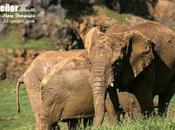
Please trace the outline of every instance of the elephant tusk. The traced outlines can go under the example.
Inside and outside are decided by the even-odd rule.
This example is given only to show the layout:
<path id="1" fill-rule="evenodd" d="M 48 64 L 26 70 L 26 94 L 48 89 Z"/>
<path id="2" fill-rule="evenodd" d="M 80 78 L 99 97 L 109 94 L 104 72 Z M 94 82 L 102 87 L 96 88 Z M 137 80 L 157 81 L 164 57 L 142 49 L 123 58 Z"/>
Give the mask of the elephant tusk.
<path id="1" fill-rule="evenodd" d="M 111 86 L 112 87 L 114 87 L 114 83 L 112 81 Z"/>

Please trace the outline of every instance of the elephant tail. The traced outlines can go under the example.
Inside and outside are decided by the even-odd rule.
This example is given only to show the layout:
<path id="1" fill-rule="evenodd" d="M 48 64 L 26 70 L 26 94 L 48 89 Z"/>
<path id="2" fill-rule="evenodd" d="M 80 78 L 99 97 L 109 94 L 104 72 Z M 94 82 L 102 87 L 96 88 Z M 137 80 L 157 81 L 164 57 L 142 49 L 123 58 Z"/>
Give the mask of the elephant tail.
<path id="1" fill-rule="evenodd" d="M 18 115 L 20 112 L 20 108 L 19 95 L 19 91 L 20 85 L 24 83 L 22 78 L 19 78 L 16 85 L 16 101 L 17 111 Z"/>

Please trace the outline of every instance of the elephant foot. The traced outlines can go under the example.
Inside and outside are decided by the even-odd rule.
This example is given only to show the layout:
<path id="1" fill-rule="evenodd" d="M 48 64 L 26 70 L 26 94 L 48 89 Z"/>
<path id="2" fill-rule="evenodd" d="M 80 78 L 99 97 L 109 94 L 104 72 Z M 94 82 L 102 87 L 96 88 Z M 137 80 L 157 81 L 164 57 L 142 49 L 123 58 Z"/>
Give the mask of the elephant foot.
<path id="1" fill-rule="evenodd" d="M 83 119 L 83 122 L 84 128 L 88 128 L 87 127 L 92 125 L 93 121 L 93 118 L 86 118 L 88 119 Z"/>
<path id="2" fill-rule="evenodd" d="M 53 123 L 51 126 L 51 130 L 60 130 L 60 128 L 57 122 Z"/>
<path id="3" fill-rule="evenodd" d="M 78 124 L 78 120 L 76 119 L 71 119 L 67 121 L 68 126 L 68 130 L 76 130 Z"/>

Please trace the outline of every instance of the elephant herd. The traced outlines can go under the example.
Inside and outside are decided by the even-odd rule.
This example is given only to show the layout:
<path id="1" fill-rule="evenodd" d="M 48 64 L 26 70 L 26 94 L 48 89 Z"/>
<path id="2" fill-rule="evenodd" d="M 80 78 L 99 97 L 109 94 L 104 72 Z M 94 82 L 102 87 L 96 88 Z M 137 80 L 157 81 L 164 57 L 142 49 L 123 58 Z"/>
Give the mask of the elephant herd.
<path id="1" fill-rule="evenodd" d="M 79 120 L 83 120 L 84 126 L 85 127 L 92 124 L 95 128 L 100 126 L 102 124 L 104 117 L 104 113 L 107 112 L 110 122 L 114 123 L 120 120 L 120 114 L 124 112 L 128 113 L 129 117 L 134 120 L 138 118 L 141 113 L 143 117 L 147 117 L 155 115 L 166 116 L 168 105 L 175 92 L 175 32 L 160 24 L 155 22 L 146 22 L 148 23 L 141 24 L 131 27 L 115 24 L 103 31 L 98 27 L 94 27 L 87 33 L 85 41 L 85 49 L 62 52 L 52 51 L 44 52 L 37 57 L 18 81 L 16 88 L 17 102 L 17 106 L 18 112 L 20 112 L 19 97 L 19 90 L 20 84 L 24 83 L 36 122 L 36 130 L 45 130 L 58 129 L 57 122 L 67 122 L 69 130 L 74 130 L 79 124 Z M 156 95 L 158 95 L 158 112 L 155 112 L 153 100 Z"/>

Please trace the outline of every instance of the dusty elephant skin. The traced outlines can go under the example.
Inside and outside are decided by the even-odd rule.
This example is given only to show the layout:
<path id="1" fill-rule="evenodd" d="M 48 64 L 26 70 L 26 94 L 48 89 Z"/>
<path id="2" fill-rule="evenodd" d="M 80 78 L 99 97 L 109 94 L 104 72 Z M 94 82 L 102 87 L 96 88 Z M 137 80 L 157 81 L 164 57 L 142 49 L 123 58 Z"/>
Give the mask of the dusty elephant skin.
<path id="1" fill-rule="evenodd" d="M 149 62 L 148 67 L 144 69 L 141 67 L 146 64 L 144 64 L 143 60 L 150 61 L 149 57 L 144 56 L 140 56 L 141 50 L 139 46 L 135 48 L 133 47 L 130 49 L 133 51 L 137 50 L 140 51 L 138 54 L 134 53 L 132 54 L 131 52 L 130 56 L 136 57 L 133 59 L 126 60 L 122 67 L 127 66 L 121 74 L 120 81 L 120 89 L 124 89 L 134 94 L 137 98 L 141 107 L 143 113 L 149 116 L 153 111 L 154 110 L 153 101 L 154 96 L 157 95 L 159 96 L 158 110 L 158 114 L 164 116 L 162 115 L 166 115 L 168 105 L 175 91 L 175 36 L 175 32 L 174 32 L 168 28 L 155 22 L 149 22 L 147 23 L 141 24 L 133 27 L 129 29 L 122 31 L 125 33 L 134 31 L 138 31 L 144 35 L 150 40 L 153 42 L 151 47 L 145 48 L 147 51 L 152 50 L 152 62 Z M 106 33 L 106 35 L 117 34 L 118 32 L 118 25 L 113 25 Z M 141 71 L 141 72 L 133 81 L 132 71 L 138 73 L 136 72 Z M 135 69 L 137 70 L 132 69 L 133 64 L 137 64 L 138 59 L 139 63 Z"/>
<path id="2" fill-rule="evenodd" d="M 117 33 L 106 33 L 108 32 L 103 33 L 97 27 L 93 28 L 87 33 L 85 41 L 85 46 L 87 53 L 89 59 L 92 65 L 91 69 L 90 80 L 91 87 L 92 87 L 94 103 L 95 113 L 94 122 L 94 126 L 97 127 L 102 123 L 104 116 L 104 106 L 105 92 L 108 86 L 112 84 L 122 87 L 120 84 L 121 80 L 121 75 L 125 76 L 122 71 L 128 71 L 127 75 L 131 77 L 126 76 L 124 80 L 128 82 L 128 83 L 137 77 L 145 68 L 149 66 L 154 58 L 153 49 L 153 42 L 142 33 L 136 30 L 131 31 L 127 31 L 129 27 L 117 29 Z M 128 65 L 129 67 L 132 70 L 128 70 L 128 69 Z M 142 57 L 140 59 L 137 57 Z"/>
<path id="3" fill-rule="evenodd" d="M 39 123 L 42 117 L 41 116 L 41 98 L 40 83 L 44 75 L 48 73 L 49 69 L 54 66 L 57 62 L 62 60 L 62 57 L 67 57 L 67 59 L 76 56 L 80 54 L 79 51 L 73 51 L 65 53 L 63 52 L 49 51 L 38 56 L 32 63 L 26 71 L 21 77 L 18 82 L 16 87 L 17 103 L 17 108 L 18 112 L 20 112 L 19 103 L 19 87 L 21 83 L 24 83 L 26 88 L 29 99 L 32 109 L 35 118 L 36 124 L 36 129 L 39 128 Z"/>
<path id="4" fill-rule="evenodd" d="M 113 87 L 109 87 L 107 91 L 107 97 L 105 101 L 105 108 L 107 112 L 110 123 L 116 123 L 116 121 L 121 121 L 121 115 L 124 119 L 125 114 L 127 114 L 130 118 L 130 119 L 135 121 L 140 119 L 141 115 L 141 109 L 137 99 L 136 98 L 132 93 L 126 92 L 120 92 L 115 90 L 117 89 Z M 117 98 L 116 95 L 113 94 L 114 92 L 115 91 L 117 92 Z"/>
<path id="5" fill-rule="evenodd" d="M 17 85 L 17 96 L 19 96 L 19 88 L 20 82 L 24 82 L 26 87 L 27 92 L 31 105 L 32 109 L 36 122 L 36 129 L 39 130 L 50 129 L 51 125 L 55 123 L 53 122 L 60 121 L 67 121 L 69 128 L 75 128 L 78 123 L 78 119 L 85 118 L 84 125 L 87 126 L 88 122 L 88 118 L 93 118 L 94 114 L 92 91 L 89 83 L 90 71 L 90 65 L 88 59 L 84 57 L 86 57 L 85 51 L 79 50 L 80 51 L 60 52 L 47 52 L 42 54 L 34 60 L 30 67 L 26 71 L 19 81 Z M 125 94 L 126 96 L 120 98 L 119 94 L 119 101 L 124 111 L 130 113 L 135 112 L 131 109 L 136 109 L 138 114 L 140 111 L 140 107 L 137 102 L 133 96 L 129 94 Z M 117 101 L 118 97 L 108 97 L 106 101 L 106 109 L 109 114 L 109 118 L 111 118 L 110 114 L 111 114 L 110 110 L 112 110 L 113 106 L 110 100 L 110 98 Z M 118 116 L 116 110 L 111 117 Z M 19 97 L 17 100 L 17 104 L 19 107 Z M 40 83 L 42 79 L 42 86 L 40 89 Z M 130 99 L 127 102 L 127 98 Z M 114 87 L 113 90 L 116 91 Z"/>
<path id="6" fill-rule="evenodd" d="M 61 62 L 57 63 L 49 72 L 48 74 L 44 76 L 41 82 L 42 102 L 43 116 L 43 120 L 42 124 L 48 124 L 46 125 L 49 129 L 50 123 L 51 124 L 56 121 L 62 121 L 78 119 L 85 118 L 91 118 L 94 116 L 94 112 L 93 97 L 92 90 L 88 78 L 89 80 L 90 74 L 90 65 L 88 59 L 83 56 L 84 55 L 79 55 L 79 56 L 69 60 L 66 59 Z M 118 98 L 111 97 L 110 98 L 115 98 L 112 100 L 117 100 L 119 99 L 119 102 L 126 113 L 131 114 L 140 113 L 140 107 L 138 103 L 136 98 L 133 95 L 126 92 L 122 92 L 118 94 Z M 107 112 L 110 111 L 110 107 L 113 107 L 111 102 L 108 102 L 111 100 L 108 97 L 105 104 L 107 109 L 106 108 Z M 131 116 L 129 117 L 134 118 L 132 114 Z M 113 90 L 117 91 L 116 90 L 115 87 Z M 77 127 L 75 126 L 71 126 L 75 128 Z"/>

